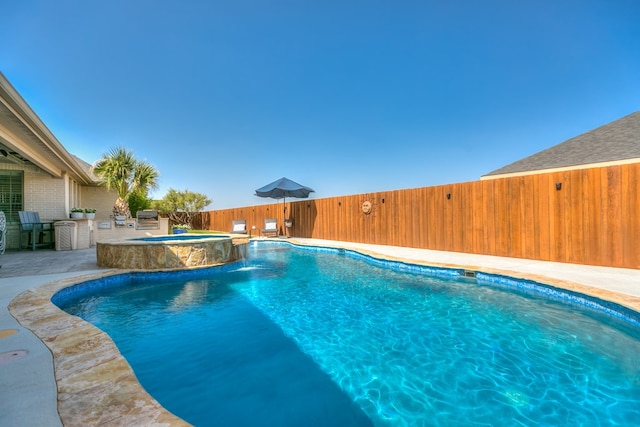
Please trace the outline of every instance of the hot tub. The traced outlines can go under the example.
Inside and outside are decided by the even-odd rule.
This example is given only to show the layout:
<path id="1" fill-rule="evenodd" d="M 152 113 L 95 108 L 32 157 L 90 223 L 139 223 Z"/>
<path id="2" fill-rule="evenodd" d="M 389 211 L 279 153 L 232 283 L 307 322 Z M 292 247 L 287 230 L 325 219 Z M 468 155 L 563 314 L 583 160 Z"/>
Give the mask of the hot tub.
<path id="1" fill-rule="evenodd" d="M 186 235 L 172 235 L 116 240 L 106 240 L 97 242 L 97 265 L 103 267 L 142 270 L 159 270 L 218 265 L 233 262 L 243 258 L 246 252 L 246 245 L 249 240 L 245 237 L 234 237 L 219 234 L 203 235 L 188 234 Z"/>

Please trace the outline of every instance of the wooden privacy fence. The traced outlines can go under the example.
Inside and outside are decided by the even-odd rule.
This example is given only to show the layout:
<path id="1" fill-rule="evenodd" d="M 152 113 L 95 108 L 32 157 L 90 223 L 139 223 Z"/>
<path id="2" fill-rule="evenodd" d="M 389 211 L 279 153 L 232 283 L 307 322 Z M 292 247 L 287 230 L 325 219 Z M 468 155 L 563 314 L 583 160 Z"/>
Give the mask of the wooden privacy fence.
<path id="1" fill-rule="evenodd" d="M 286 203 L 287 217 L 293 218 L 293 227 L 288 230 L 290 236 L 398 246 L 614 267 L 640 268 L 640 163 L 540 174 L 409 189 L 318 199 L 304 199 Z M 281 231 L 284 217 L 283 202 L 274 204 L 204 212 L 202 220 L 210 230 L 230 231 L 233 219 L 245 219 L 253 235 L 259 235 L 266 218 L 276 218 Z"/>

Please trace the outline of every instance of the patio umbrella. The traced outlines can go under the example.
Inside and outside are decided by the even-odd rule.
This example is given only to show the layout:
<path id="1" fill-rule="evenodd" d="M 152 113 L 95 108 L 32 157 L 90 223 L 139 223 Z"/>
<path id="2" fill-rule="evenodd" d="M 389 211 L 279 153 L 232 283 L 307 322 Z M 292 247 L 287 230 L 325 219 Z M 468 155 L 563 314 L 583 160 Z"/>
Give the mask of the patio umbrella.
<path id="1" fill-rule="evenodd" d="M 254 191 L 260 197 L 279 199 L 282 198 L 284 199 L 283 207 L 284 217 L 286 220 L 286 197 L 301 198 L 307 198 L 311 192 L 315 190 L 297 183 L 285 177 L 283 177 Z"/>

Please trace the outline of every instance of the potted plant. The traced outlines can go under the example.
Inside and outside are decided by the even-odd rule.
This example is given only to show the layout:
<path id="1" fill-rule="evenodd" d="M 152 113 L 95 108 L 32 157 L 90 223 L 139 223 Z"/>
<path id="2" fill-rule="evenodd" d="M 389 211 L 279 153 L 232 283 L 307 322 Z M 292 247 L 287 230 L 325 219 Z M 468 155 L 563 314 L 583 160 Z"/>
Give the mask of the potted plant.
<path id="1" fill-rule="evenodd" d="M 77 208 L 73 207 L 75 208 L 71 208 L 70 213 L 71 211 L 71 218 L 74 219 L 82 219 L 84 216 L 84 209 L 82 208 Z"/>
<path id="2" fill-rule="evenodd" d="M 190 226 L 186 224 L 178 224 L 173 226 L 173 234 L 182 234 L 187 233 L 190 228 Z"/>
<path id="3" fill-rule="evenodd" d="M 94 219 L 95 217 L 96 209 L 90 208 L 86 208 L 84 209 L 85 217 L 88 219 Z"/>

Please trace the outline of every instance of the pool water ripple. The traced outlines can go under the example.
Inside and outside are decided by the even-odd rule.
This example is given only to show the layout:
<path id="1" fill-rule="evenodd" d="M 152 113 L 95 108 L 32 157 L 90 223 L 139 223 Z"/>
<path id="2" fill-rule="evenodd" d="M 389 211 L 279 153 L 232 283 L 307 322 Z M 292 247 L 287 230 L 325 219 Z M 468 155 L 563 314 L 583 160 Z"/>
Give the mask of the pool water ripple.
<path id="1" fill-rule="evenodd" d="M 572 425 L 629 425 L 640 420 L 640 340 L 637 330 L 593 311 L 534 295 L 513 292 L 465 279 L 440 278 L 375 266 L 341 254 L 278 247 L 274 252 L 267 244 L 251 248 L 249 264 L 236 271 L 201 280 L 151 284 L 102 291 L 63 305 L 66 310 L 89 320 L 109 333 L 132 365 L 144 387 L 169 410 L 197 425 L 211 425 L 223 419 L 235 425 L 366 425 L 389 426 Z"/>

